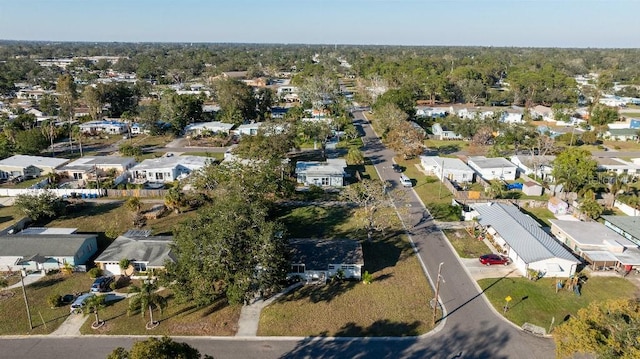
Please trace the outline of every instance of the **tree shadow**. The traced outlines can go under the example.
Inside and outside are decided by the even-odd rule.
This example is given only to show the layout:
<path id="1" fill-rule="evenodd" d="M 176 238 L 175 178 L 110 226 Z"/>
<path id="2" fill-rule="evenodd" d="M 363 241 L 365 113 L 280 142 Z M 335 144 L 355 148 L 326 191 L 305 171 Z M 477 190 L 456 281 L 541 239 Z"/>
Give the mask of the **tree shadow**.
<path id="1" fill-rule="evenodd" d="M 0 223 L 9 222 L 7 221 L 11 221 L 15 218 L 12 216 L 1 216 L 0 219 Z"/>
<path id="2" fill-rule="evenodd" d="M 325 207 L 319 206 L 305 206 L 303 207 L 281 207 L 277 209 L 276 215 L 285 226 L 290 237 L 295 238 L 332 238 L 349 236 L 353 235 L 352 231 L 344 231 L 337 228 L 346 222 L 352 216 L 353 208 L 338 206 Z"/>
<path id="3" fill-rule="evenodd" d="M 335 336 L 338 337 L 365 337 L 388 336 L 398 337 L 407 336 L 416 336 L 420 334 L 418 330 L 421 324 L 418 320 L 411 323 L 395 322 L 385 319 L 379 320 L 367 327 L 360 326 L 353 322 L 349 322 L 339 329 Z"/>
<path id="4" fill-rule="evenodd" d="M 460 146 L 456 144 L 452 144 L 448 145 L 444 145 L 437 147 L 437 153 L 440 155 L 446 155 L 454 153 L 460 151 Z"/>
<path id="5" fill-rule="evenodd" d="M 307 338 L 298 342 L 295 348 L 284 354 L 280 358 L 427 358 L 438 358 L 505 359 L 510 356 L 502 351 L 511 340 L 511 345 L 516 345 L 516 341 L 510 333 L 495 326 L 479 323 L 481 326 L 473 329 L 459 326 L 455 326 L 437 334 L 423 338 L 409 335 L 418 335 L 415 327 L 417 322 L 409 323 L 393 322 L 385 320 L 381 320 L 366 328 L 362 328 L 352 323 L 347 324 L 340 332 L 345 335 L 359 334 L 363 336 L 384 329 L 398 332 L 405 336 L 391 341 L 386 338 L 357 338 L 349 337 L 327 338 Z"/>
<path id="6" fill-rule="evenodd" d="M 359 283 L 355 281 L 343 281 L 338 280 L 325 283 L 327 284 L 307 285 L 299 287 L 292 290 L 278 299 L 278 301 L 296 301 L 307 300 L 313 303 L 330 302 L 341 295 L 350 290 Z"/>
<path id="7" fill-rule="evenodd" d="M 65 279 L 61 277 L 54 277 L 46 278 L 42 279 L 41 279 L 28 285 L 30 288 L 35 289 L 40 289 L 52 286 L 63 281 Z"/>
<path id="8" fill-rule="evenodd" d="M 403 241 L 400 236 L 395 233 L 387 235 L 383 238 L 376 239 L 372 241 L 363 241 L 362 244 L 363 255 L 365 260 L 365 264 L 364 269 L 373 274 L 386 268 L 395 266 L 402 256 L 403 249 L 408 249 L 409 244 Z"/>

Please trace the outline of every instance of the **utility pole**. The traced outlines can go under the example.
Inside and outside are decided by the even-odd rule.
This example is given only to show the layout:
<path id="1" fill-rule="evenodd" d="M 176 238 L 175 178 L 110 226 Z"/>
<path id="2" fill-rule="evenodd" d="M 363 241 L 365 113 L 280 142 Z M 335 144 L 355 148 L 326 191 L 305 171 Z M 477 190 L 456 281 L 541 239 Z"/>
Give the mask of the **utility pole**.
<path id="1" fill-rule="evenodd" d="M 433 323 L 435 327 L 435 325 L 437 316 L 437 311 L 439 300 L 438 302 L 439 293 L 439 289 L 441 277 L 441 273 L 442 267 L 444 263 L 442 261 L 439 265 L 438 273 L 437 278 L 436 285 L 436 289 L 434 299 Z"/>
<path id="2" fill-rule="evenodd" d="M 440 182 L 438 199 L 441 199 L 442 185 L 443 187 L 444 179 L 444 160 L 442 160 L 441 173 L 440 178 Z"/>
<path id="3" fill-rule="evenodd" d="M 23 279 L 26 274 L 26 272 L 23 268 L 20 275 L 21 279 L 21 284 L 26 308 L 30 329 L 31 331 L 33 328 L 33 326 L 30 312 L 29 305 L 27 297 Z"/>

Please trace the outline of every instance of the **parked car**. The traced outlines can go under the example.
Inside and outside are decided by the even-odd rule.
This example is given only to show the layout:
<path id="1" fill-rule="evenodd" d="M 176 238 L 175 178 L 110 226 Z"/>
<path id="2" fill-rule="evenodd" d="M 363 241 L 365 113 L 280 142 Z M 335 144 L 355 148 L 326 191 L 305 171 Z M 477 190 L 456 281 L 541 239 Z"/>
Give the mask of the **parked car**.
<path id="1" fill-rule="evenodd" d="M 412 187 L 413 185 L 413 184 L 410 178 L 403 174 L 403 175 L 400 176 L 400 183 L 405 187 Z"/>
<path id="2" fill-rule="evenodd" d="M 483 264 L 489 266 L 489 265 L 500 264 L 507 265 L 511 262 L 510 261 L 508 257 L 496 254 L 485 254 L 487 255 L 482 255 L 479 259 L 479 261 Z"/>
<path id="3" fill-rule="evenodd" d="M 78 314 L 82 312 L 86 301 L 91 297 L 95 296 L 95 294 L 93 293 L 86 293 L 77 297 L 70 307 L 70 313 L 73 314 Z"/>
<path id="4" fill-rule="evenodd" d="M 394 163 L 392 166 L 393 170 L 398 173 L 401 173 L 402 171 L 402 167 L 399 165 Z"/>
<path id="5" fill-rule="evenodd" d="M 102 277 L 96 278 L 90 289 L 91 292 L 101 292 L 108 291 L 109 289 L 109 284 L 115 279 L 111 276 L 104 276 Z"/>

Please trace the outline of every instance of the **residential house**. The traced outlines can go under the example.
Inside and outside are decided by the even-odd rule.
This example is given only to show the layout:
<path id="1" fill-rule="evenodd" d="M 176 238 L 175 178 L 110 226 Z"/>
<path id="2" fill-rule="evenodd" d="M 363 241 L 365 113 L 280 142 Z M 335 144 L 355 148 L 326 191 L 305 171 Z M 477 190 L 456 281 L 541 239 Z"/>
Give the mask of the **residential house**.
<path id="1" fill-rule="evenodd" d="M 435 156 L 420 156 L 421 165 L 427 173 L 437 176 L 441 181 L 444 178 L 460 183 L 469 182 L 473 182 L 475 172 L 461 160 L 457 158 L 451 158 Z"/>
<path id="2" fill-rule="evenodd" d="M 605 221 L 604 225 L 608 227 L 614 231 L 637 245 L 640 245 L 640 216 L 624 216 L 606 215 L 601 216 Z"/>
<path id="3" fill-rule="evenodd" d="M 628 162 L 617 158 L 603 157 L 594 157 L 594 158 L 598 164 L 598 170 L 616 174 L 619 175 L 624 174 L 629 175 L 633 177 L 640 177 L 640 165 L 632 162 Z"/>
<path id="4" fill-rule="evenodd" d="M 118 121 L 108 121 L 90 121 L 79 125 L 80 131 L 85 134 L 94 135 L 100 134 L 117 135 L 122 134 L 128 132 L 128 126 L 126 123 Z"/>
<path id="5" fill-rule="evenodd" d="M 291 239 L 289 243 L 291 250 L 291 267 L 288 277 L 299 276 L 308 282 L 323 282 L 334 276 L 340 271 L 345 279 L 347 278 L 360 280 L 362 276 L 362 268 L 364 265 L 364 259 L 361 245 L 358 241 L 347 239 Z"/>
<path id="6" fill-rule="evenodd" d="M 568 214 L 569 208 L 569 204 L 561 199 L 557 197 L 553 196 L 555 197 L 552 197 L 548 200 L 547 209 L 553 213 L 555 215 L 563 215 Z"/>
<path id="7" fill-rule="evenodd" d="M 524 123 L 523 114 L 520 112 L 506 112 L 506 111 L 501 114 L 500 121 L 504 123 L 515 124 L 519 124 Z"/>
<path id="8" fill-rule="evenodd" d="M 130 230 L 115 239 L 94 261 L 98 267 L 102 269 L 106 274 L 113 275 L 131 275 L 137 272 L 146 272 L 150 270 L 163 270 L 166 263 L 175 261 L 171 246 L 173 242 L 173 236 L 151 236 L 151 231 L 147 230 Z M 119 262 L 124 259 L 130 260 L 130 267 L 125 269 L 121 269 Z"/>
<path id="9" fill-rule="evenodd" d="M 446 108 L 437 108 L 422 106 L 417 106 L 416 109 L 416 116 L 421 117 L 439 118 L 443 118 L 447 116 L 447 112 L 448 113 Z"/>
<path id="10" fill-rule="evenodd" d="M 435 139 L 442 140 L 458 140 L 462 139 L 462 136 L 442 125 L 438 123 L 434 123 L 432 126 L 432 133 Z"/>
<path id="11" fill-rule="evenodd" d="M 518 167 L 518 171 L 528 176 L 534 176 L 543 180 L 548 179 L 552 179 L 552 175 L 553 168 L 552 164 L 555 159 L 555 156 L 545 155 L 537 155 L 534 154 L 530 155 L 515 155 L 510 157 L 510 161 Z"/>
<path id="12" fill-rule="evenodd" d="M 200 135 L 206 132 L 215 133 L 220 133 L 229 134 L 231 130 L 234 126 L 233 124 L 225 123 L 217 121 L 211 122 L 194 123 L 187 125 L 184 130 L 185 134 L 194 135 Z"/>
<path id="13" fill-rule="evenodd" d="M 147 182 L 154 183 L 167 183 L 185 178 L 194 171 L 199 170 L 213 161 L 211 158 L 196 156 L 173 156 L 166 157 L 147 159 L 129 169 L 132 178 L 135 183 L 143 183 Z"/>
<path id="14" fill-rule="evenodd" d="M 295 174 L 296 172 L 297 182 L 306 185 L 314 185 L 324 187 L 340 187 L 344 186 L 344 178 L 346 175 L 345 168 L 347 167 L 345 159 L 328 159 L 324 162 L 314 161 L 298 161 L 296 164 Z"/>
<path id="15" fill-rule="evenodd" d="M 45 231 L 35 232 L 25 231 L 15 234 L 0 236 L 0 269 L 15 271 L 23 269 L 30 270 L 46 270 L 60 269 L 66 264 L 73 266 L 85 265 L 89 258 L 95 254 L 98 248 L 95 234 L 77 234 L 64 231 Z"/>
<path id="16" fill-rule="evenodd" d="M 463 108 L 457 111 L 457 116 L 463 119 L 485 119 L 491 117 L 495 115 L 495 111 L 485 111 L 478 109 L 471 109 Z"/>
<path id="17" fill-rule="evenodd" d="M 481 177 L 486 180 L 493 180 L 498 179 L 507 181 L 511 181 L 515 180 L 517 172 L 517 166 L 504 158 L 500 157 L 492 158 L 488 158 L 484 156 L 472 156 L 468 158 L 467 164 Z"/>
<path id="18" fill-rule="evenodd" d="M 0 179 L 10 179 L 18 177 L 27 178 L 34 178 L 51 173 L 55 172 L 57 168 L 63 165 L 69 161 L 68 159 L 25 155 L 14 155 L 14 156 L 0 160 Z"/>
<path id="19" fill-rule="evenodd" d="M 86 156 L 69 163 L 59 168 L 56 172 L 62 175 L 75 180 L 96 180 L 97 178 L 106 176 L 111 170 L 118 176 L 133 167 L 136 163 L 134 157 L 102 156 Z"/>
<path id="20" fill-rule="evenodd" d="M 551 232 L 559 242 L 592 265 L 594 270 L 600 267 L 606 267 L 613 266 L 630 270 L 634 266 L 640 265 L 640 251 L 637 244 L 632 242 L 598 222 L 564 221 L 566 220 L 549 220 L 552 224 L 551 228 Z"/>
<path id="21" fill-rule="evenodd" d="M 534 119 L 538 119 L 544 121 L 555 121 L 554 116 L 553 110 L 549 107 L 540 105 L 537 105 L 530 110 L 531 115 Z"/>
<path id="22" fill-rule="evenodd" d="M 260 127 L 264 124 L 261 122 L 253 122 L 255 123 L 243 124 L 239 126 L 233 131 L 236 135 L 240 136 L 247 135 L 253 136 L 257 134 Z"/>
<path id="23" fill-rule="evenodd" d="M 599 99 L 599 103 L 607 106 L 614 107 L 624 107 L 628 104 L 628 99 L 616 96 L 608 96 L 604 95 L 606 96 Z"/>
<path id="24" fill-rule="evenodd" d="M 605 138 L 609 138 L 616 141 L 637 141 L 639 137 L 638 129 L 632 128 L 609 128 L 604 135 Z"/>
<path id="25" fill-rule="evenodd" d="M 281 119 L 285 116 L 289 109 L 290 108 L 280 107 L 272 107 L 271 110 L 271 118 L 274 119 Z"/>
<path id="26" fill-rule="evenodd" d="M 574 275 L 580 262 L 558 242 L 543 230 L 537 222 L 514 206 L 509 204 L 495 203 L 484 203 L 471 206 L 478 212 L 478 221 L 485 229 L 487 234 L 492 237 L 494 241 L 504 254 L 509 257 L 521 274 L 527 276 L 529 269 L 540 273 L 547 277 L 562 277 L 566 278 Z"/>

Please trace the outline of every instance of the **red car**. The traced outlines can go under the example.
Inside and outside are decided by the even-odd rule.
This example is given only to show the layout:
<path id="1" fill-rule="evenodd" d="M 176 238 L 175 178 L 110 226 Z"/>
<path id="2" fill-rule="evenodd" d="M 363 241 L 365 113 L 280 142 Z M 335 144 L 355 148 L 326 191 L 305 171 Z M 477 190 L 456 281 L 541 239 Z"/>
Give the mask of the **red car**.
<path id="1" fill-rule="evenodd" d="M 508 265 L 510 261 L 509 262 L 509 258 L 501 255 L 495 254 L 485 254 L 487 255 L 482 255 L 479 259 L 479 261 L 483 264 L 488 266 L 490 265 L 499 264 Z"/>

